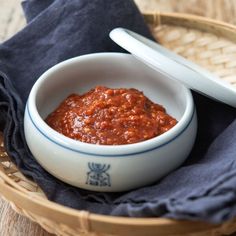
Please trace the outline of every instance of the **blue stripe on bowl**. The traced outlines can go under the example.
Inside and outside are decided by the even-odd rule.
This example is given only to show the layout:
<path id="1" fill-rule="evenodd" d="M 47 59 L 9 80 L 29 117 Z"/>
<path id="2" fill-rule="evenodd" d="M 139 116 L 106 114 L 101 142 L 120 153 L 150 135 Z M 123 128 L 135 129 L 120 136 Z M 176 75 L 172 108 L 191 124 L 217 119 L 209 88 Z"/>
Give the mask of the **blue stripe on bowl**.
<path id="1" fill-rule="evenodd" d="M 155 147 L 143 151 L 130 153 L 126 154 L 118 155 L 120 154 L 99 154 L 84 152 L 83 151 L 68 147 L 54 140 L 48 136 L 41 130 L 40 129 L 33 120 L 31 115 L 29 111 L 28 103 L 27 101 L 26 108 L 28 114 L 32 123 L 35 127 L 42 135 L 55 144 L 69 150 L 74 152 L 92 156 L 112 157 L 122 157 L 134 155 L 141 154 L 160 148 L 164 146 L 178 138 L 188 127 L 192 121 L 195 113 L 196 111 L 195 109 L 193 110 L 191 118 L 184 128 L 178 134 L 168 141 L 167 142 Z"/>

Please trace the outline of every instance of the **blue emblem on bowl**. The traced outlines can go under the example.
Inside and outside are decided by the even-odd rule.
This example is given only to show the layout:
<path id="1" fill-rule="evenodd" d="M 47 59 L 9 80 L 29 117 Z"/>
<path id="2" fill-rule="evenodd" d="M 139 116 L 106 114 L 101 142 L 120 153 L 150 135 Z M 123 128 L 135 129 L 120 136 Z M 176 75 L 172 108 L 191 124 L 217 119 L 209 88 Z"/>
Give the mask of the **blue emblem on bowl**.
<path id="1" fill-rule="evenodd" d="M 109 188 L 111 185 L 110 176 L 108 172 L 108 171 L 110 168 L 110 164 L 105 164 L 89 162 L 88 165 L 89 170 L 87 173 L 87 177 L 86 184 L 89 185 L 97 186 L 102 187 L 108 186 Z"/>

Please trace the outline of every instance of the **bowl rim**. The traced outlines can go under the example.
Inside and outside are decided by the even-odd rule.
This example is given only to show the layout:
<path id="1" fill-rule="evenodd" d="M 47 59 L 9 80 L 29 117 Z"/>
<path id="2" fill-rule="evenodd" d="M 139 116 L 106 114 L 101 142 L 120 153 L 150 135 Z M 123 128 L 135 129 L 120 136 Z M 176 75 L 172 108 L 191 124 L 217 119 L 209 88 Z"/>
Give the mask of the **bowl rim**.
<path id="1" fill-rule="evenodd" d="M 183 93 L 186 100 L 186 105 L 184 113 L 176 125 L 163 134 L 144 141 L 131 144 L 115 145 L 100 145 L 87 143 L 72 139 L 61 134 L 50 127 L 46 123 L 39 114 L 36 105 L 36 95 L 42 84 L 56 71 L 73 63 L 78 63 L 81 61 L 99 60 L 100 58 L 107 59 L 114 57 L 135 58 L 134 56 L 124 53 L 118 53 L 104 52 L 102 53 L 95 53 L 83 55 L 68 59 L 57 64 L 50 68 L 41 75 L 35 83 L 32 88 L 26 104 L 25 115 L 27 114 L 34 127 L 47 139 L 55 144 L 68 150 L 82 154 L 103 157 L 123 157 L 143 153 L 154 150 L 166 145 L 176 139 L 188 128 L 192 121 L 195 113 L 193 98 L 190 90 L 177 81 L 172 81 L 183 88 L 181 92 Z"/>

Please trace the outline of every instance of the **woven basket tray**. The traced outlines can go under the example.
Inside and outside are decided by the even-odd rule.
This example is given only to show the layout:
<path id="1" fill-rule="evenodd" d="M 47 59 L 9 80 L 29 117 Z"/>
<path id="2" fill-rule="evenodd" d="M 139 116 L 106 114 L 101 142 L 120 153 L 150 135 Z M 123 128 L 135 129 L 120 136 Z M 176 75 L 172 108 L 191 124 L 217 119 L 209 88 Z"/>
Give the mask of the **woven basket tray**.
<path id="1" fill-rule="evenodd" d="M 228 235 L 236 231 L 236 219 L 220 225 L 212 225 L 207 223 L 201 222 L 179 221 L 161 218 L 132 218 L 105 216 L 71 209 L 52 202 L 48 201 L 43 193 L 36 184 L 25 178 L 17 169 L 13 164 L 4 150 L 2 136 L 0 132 L 0 192 L 11 204 L 16 211 L 28 217 L 32 220 L 38 223 L 46 230 L 57 235 L 73 236 L 78 235 L 120 235 L 124 236 L 129 235 L 133 235 L 137 236 L 144 235 L 150 236 L 155 235 L 189 235 L 193 236 L 208 235 Z M 224 80 L 228 81 L 236 88 L 236 28 L 235 26 L 201 17 L 194 16 L 183 14 L 163 13 L 159 14 L 155 13 L 145 13 L 144 16 L 154 35 L 162 45 L 170 49 L 199 64 L 218 75 Z"/>

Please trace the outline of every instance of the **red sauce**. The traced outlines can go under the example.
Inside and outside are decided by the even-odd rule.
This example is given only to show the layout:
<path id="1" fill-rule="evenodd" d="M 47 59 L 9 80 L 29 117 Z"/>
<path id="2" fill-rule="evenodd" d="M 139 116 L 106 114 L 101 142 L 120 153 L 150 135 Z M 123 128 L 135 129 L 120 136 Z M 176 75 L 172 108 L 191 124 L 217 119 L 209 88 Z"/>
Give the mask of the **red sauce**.
<path id="1" fill-rule="evenodd" d="M 112 89 L 102 86 L 98 86 L 83 95 L 72 94 L 62 102 L 56 110 L 49 115 L 46 119 L 47 124 L 60 133 L 75 140 L 79 140 L 83 142 L 95 144 L 112 145 L 128 144 L 135 143 L 149 139 L 159 135 L 167 131 L 175 125 L 177 121 L 165 112 L 165 108 L 160 105 L 156 104 L 151 101 L 141 92 L 135 89 Z"/>

